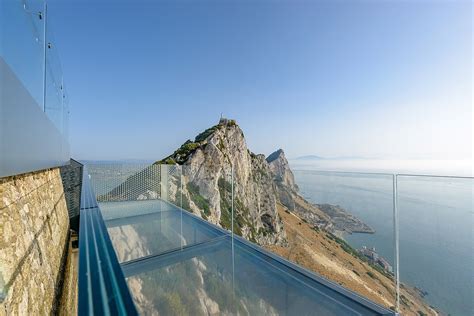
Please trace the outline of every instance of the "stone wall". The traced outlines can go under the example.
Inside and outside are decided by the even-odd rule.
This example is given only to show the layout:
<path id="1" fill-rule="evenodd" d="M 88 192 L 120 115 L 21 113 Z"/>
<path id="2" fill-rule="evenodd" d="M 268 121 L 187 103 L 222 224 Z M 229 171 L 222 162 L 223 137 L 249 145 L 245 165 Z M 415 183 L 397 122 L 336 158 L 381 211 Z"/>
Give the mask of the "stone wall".
<path id="1" fill-rule="evenodd" d="M 45 315 L 56 311 L 60 291 L 59 286 L 64 268 L 69 234 L 69 220 L 59 168 L 47 170 L 10 177 L 0 179 L 0 315 Z"/>

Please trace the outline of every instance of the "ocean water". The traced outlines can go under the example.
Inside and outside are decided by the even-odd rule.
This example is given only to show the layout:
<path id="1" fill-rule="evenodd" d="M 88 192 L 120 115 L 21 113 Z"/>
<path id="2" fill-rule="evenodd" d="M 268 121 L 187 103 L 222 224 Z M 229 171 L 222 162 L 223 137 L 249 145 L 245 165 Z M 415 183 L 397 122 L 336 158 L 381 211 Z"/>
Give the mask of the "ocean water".
<path id="1" fill-rule="evenodd" d="M 444 178 L 421 176 L 398 176 L 398 196 L 400 264 L 400 282 L 419 288 L 428 293 L 424 298 L 428 303 L 446 314 L 457 315 L 474 315 L 474 243 L 473 239 L 474 217 L 473 201 L 474 183 L 473 178 Z M 317 164 L 290 162 L 302 195 L 314 203 L 327 203 L 339 205 L 358 217 L 375 229 L 376 234 L 354 234 L 346 236 L 346 240 L 356 249 L 364 246 L 375 247 L 378 253 L 393 264 L 394 252 L 393 203 L 393 178 L 389 175 L 368 174 L 320 171 Z M 450 170 L 444 169 L 440 174 L 446 174 Z M 435 170 L 431 170 L 430 174 L 435 174 Z"/>

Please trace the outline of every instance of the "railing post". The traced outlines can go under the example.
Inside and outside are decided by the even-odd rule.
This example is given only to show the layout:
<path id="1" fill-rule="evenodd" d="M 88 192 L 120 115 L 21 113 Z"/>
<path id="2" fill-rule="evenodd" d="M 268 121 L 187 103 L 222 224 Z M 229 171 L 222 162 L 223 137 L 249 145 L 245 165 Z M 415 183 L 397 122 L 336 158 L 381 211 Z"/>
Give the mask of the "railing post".
<path id="1" fill-rule="evenodd" d="M 180 232 L 181 236 L 180 239 L 181 249 L 184 245 L 182 244 L 184 243 L 183 236 L 183 206 L 182 202 L 183 190 L 183 165 L 179 165 L 180 175 L 179 180 L 180 178 Z"/>
<path id="2" fill-rule="evenodd" d="M 43 62 L 43 112 L 46 112 L 46 88 L 47 82 L 46 84 L 47 64 L 47 13 L 47 5 L 45 1 L 44 6 L 44 13 L 43 17 L 44 21 L 43 36 L 43 51 L 44 55 Z"/>
<path id="3" fill-rule="evenodd" d="M 234 164 L 232 160 L 231 167 L 231 236 L 232 266 L 232 284 L 233 292 L 232 290 L 234 300 L 233 301 L 234 304 L 235 296 L 235 291 L 234 287 L 235 281 L 235 262 L 234 241 Z"/>
<path id="4" fill-rule="evenodd" d="M 234 230 L 234 165 L 232 162 L 231 167 L 231 226 L 232 236 L 233 238 Z"/>
<path id="5" fill-rule="evenodd" d="M 64 97 L 63 92 L 64 82 L 62 74 L 61 75 L 61 84 L 60 88 L 61 110 L 61 131 L 63 136 L 65 135 L 64 130 Z"/>
<path id="6" fill-rule="evenodd" d="M 164 164 L 162 164 L 161 166 L 160 164 L 161 174 L 161 198 L 165 201 L 169 201 L 168 194 L 168 165 Z"/>
<path id="7" fill-rule="evenodd" d="M 398 175 L 393 173 L 393 218 L 394 250 L 394 269 L 395 289 L 396 293 L 395 304 L 395 313 L 399 316 L 400 308 L 400 292 L 399 269 L 399 225 L 398 202 Z"/>
<path id="8" fill-rule="evenodd" d="M 183 177 L 184 179 L 183 172 L 183 165 L 178 166 L 180 167 L 180 207 L 182 210 L 183 206 L 182 200 L 183 196 Z"/>

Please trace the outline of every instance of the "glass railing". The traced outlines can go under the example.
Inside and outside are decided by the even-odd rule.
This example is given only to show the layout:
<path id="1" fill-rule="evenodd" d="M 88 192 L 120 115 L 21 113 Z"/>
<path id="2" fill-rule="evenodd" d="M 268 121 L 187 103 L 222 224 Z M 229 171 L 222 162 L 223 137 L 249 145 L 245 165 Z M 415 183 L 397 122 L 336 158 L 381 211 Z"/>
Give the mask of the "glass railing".
<path id="1" fill-rule="evenodd" d="M 63 136 L 67 139 L 68 133 L 69 108 L 67 95 L 64 83 L 60 60 L 53 35 L 51 23 L 48 18 L 46 1 L 40 0 L 1 0 L 0 5 L 0 55 L 3 60 L 10 68 L 39 106 Z"/>
<path id="2" fill-rule="evenodd" d="M 289 240 L 296 238 L 301 243 L 290 250 L 283 251 L 285 257 L 302 265 L 386 307 L 399 312 L 403 315 L 472 315 L 474 310 L 472 298 L 474 285 L 473 232 L 473 203 L 474 181 L 473 177 L 459 177 L 357 173 L 296 170 L 294 172 L 300 195 L 323 212 L 330 215 L 333 226 L 316 230 L 324 239 L 309 238 L 305 231 L 305 221 L 314 227 L 317 223 L 297 209 L 288 212 L 299 217 L 302 224 L 291 233 L 292 224 L 286 225 Z M 370 229 L 359 224 L 354 228 L 348 223 L 338 226 L 337 222 L 344 223 L 343 219 L 356 220 L 367 225 Z M 337 243 L 341 247 L 331 247 L 327 239 Z M 307 260 L 308 254 L 315 251 L 314 260 Z M 346 211 L 344 215 L 335 213 L 339 209 Z M 292 217 L 283 215 L 284 221 L 290 221 Z"/>
<path id="3" fill-rule="evenodd" d="M 88 166 L 93 189 L 100 207 L 113 245 L 139 312 L 146 313 L 154 309 L 167 314 L 198 313 L 202 299 L 208 302 L 205 312 L 250 313 L 304 313 L 308 311 L 294 307 L 297 301 L 308 307 L 317 302 L 319 310 L 332 314 L 346 314 L 353 299 L 367 303 L 378 311 L 396 311 L 404 315 L 472 315 L 473 271 L 473 203 L 474 182 L 472 177 L 446 177 L 295 170 L 294 174 L 298 188 L 292 197 L 292 203 L 277 194 L 276 201 L 254 188 L 248 193 L 231 167 L 222 169 L 211 166 L 97 164 Z M 342 309 L 324 309 L 327 303 L 322 297 L 312 297 L 311 287 L 318 287 L 318 293 L 338 289 L 329 296 L 339 302 Z M 302 288 L 296 287 L 287 277 L 303 283 Z M 310 275 L 310 281 L 302 281 L 301 271 Z M 275 214 L 266 208 L 276 202 Z M 252 244 L 257 244 L 277 255 L 271 254 Z M 258 196 L 258 203 L 253 205 L 252 195 Z"/>
<path id="4" fill-rule="evenodd" d="M 454 315 L 474 315 L 474 215 L 473 195 L 474 191 L 474 178 L 421 176 L 409 175 L 397 175 L 398 194 L 400 281 L 407 286 L 401 288 L 400 301 L 401 307 L 409 303 L 403 295 L 403 290 L 409 287 L 428 304 L 433 306 L 443 314 Z"/>
<path id="5" fill-rule="evenodd" d="M 350 289 L 392 310 L 397 310 L 397 295 L 395 271 L 396 267 L 395 257 L 395 236 L 393 214 L 393 204 L 394 200 L 393 175 L 305 171 L 298 170 L 293 173 L 300 190 L 296 193 L 302 198 L 293 209 L 286 209 L 282 214 L 289 235 L 288 238 L 292 249 L 285 252 L 289 260 L 293 260 Z"/>
<path id="6" fill-rule="evenodd" d="M 258 187 L 245 188 L 242 179 L 236 179 L 232 166 L 215 171 L 212 166 L 148 165 L 124 164 L 89 164 L 87 168 L 92 191 L 109 237 L 136 308 L 141 315 L 158 313 L 168 315 L 199 314 L 291 314 L 348 315 L 384 315 L 394 313 L 366 295 L 359 295 L 347 285 L 322 274 L 311 266 L 304 268 L 304 262 L 299 262 L 291 256 L 277 255 L 267 250 L 278 251 L 271 246 L 290 249 L 285 234 L 285 219 L 280 220 L 274 207 L 272 213 L 268 206 L 275 202 L 271 192 L 261 192 Z M 323 235 L 328 245 L 340 245 L 335 234 L 328 233 Z M 390 273 L 374 271 L 376 278 L 390 278 Z M 94 293 L 79 300 L 80 306 L 88 305 L 87 300 L 94 297 Z M 94 287 L 87 288 L 80 282 L 79 291 L 94 291 Z M 288 227 L 287 234 L 292 234 L 292 229 L 301 233 L 301 229 Z M 85 253 L 80 261 L 89 262 Z M 81 227 L 82 239 L 90 230 L 84 232 Z M 394 289 L 387 280 L 386 287 Z M 255 178 L 263 183 L 268 179 Z M 266 246 L 268 250 L 262 249 L 259 245 Z M 274 188 L 267 183 L 269 191 Z M 89 212 L 87 207 L 80 212 Z M 313 254 L 319 255 L 316 248 Z M 257 201 L 251 196 L 258 196 Z M 308 227 L 312 232 L 314 227 Z"/>

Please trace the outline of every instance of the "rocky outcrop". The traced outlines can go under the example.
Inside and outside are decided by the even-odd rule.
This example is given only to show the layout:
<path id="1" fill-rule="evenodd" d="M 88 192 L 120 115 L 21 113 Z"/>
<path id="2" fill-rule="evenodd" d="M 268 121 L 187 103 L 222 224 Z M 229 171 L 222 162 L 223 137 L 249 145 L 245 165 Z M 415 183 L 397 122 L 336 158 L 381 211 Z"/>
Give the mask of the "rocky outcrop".
<path id="1" fill-rule="evenodd" d="M 279 202 L 289 210 L 293 212 L 306 221 L 316 227 L 331 230 L 333 227 L 330 217 L 319 209 L 317 206 L 310 203 L 303 198 L 299 193 L 299 189 L 295 181 L 294 175 L 290 168 L 289 164 L 282 149 L 279 149 L 267 157 L 267 161 L 272 172 L 274 181 L 276 186 L 276 191 L 278 195 Z"/>
<path id="2" fill-rule="evenodd" d="M 298 193 L 299 189 L 295 182 L 294 176 L 291 170 L 288 162 L 282 149 L 279 149 L 267 157 L 267 161 L 272 172 L 279 200 L 281 204 L 291 211 L 295 213 L 300 217 L 314 226 L 339 235 L 346 233 L 374 233 L 374 230 L 357 218 L 347 212 L 339 206 L 327 204 L 312 204 L 307 201 Z"/>
<path id="3" fill-rule="evenodd" d="M 324 204 L 317 204 L 318 208 L 330 217 L 333 224 L 334 229 L 341 232 L 350 233 L 376 233 L 373 229 L 356 217 L 346 211 L 338 205 Z"/>
<path id="4" fill-rule="evenodd" d="M 263 245 L 268 244 L 278 244 L 286 242 L 281 220 L 276 209 L 277 198 L 273 178 L 273 174 L 264 156 L 252 153 L 248 148 L 242 131 L 235 121 L 223 119 L 219 124 L 208 129 L 197 136 L 194 141 L 189 140 L 171 155 L 157 163 L 178 164 L 183 165 L 183 183 L 182 188 L 185 208 L 215 224 L 219 225 L 227 229 L 231 229 L 232 217 L 232 189 L 234 194 L 234 232 L 248 239 Z M 169 193 L 171 197 L 181 191 L 178 187 L 171 186 Z"/>
<path id="5" fill-rule="evenodd" d="M 123 183 L 105 195 L 108 201 L 132 199 L 141 200 L 161 198 L 180 206 L 205 219 L 228 230 L 232 230 L 232 217 L 234 221 L 233 229 L 236 234 L 262 245 L 285 244 L 285 232 L 276 207 L 278 202 L 314 226 L 334 233 L 362 231 L 367 232 L 370 228 L 346 212 L 332 212 L 330 208 L 321 208 L 307 201 L 298 193 L 299 189 L 283 150 L 279 149 L 268 157 L 252 153 L 248 148 L 243 132 L 234 120 L 222 119 L 219 123 L 196 136 L 194 140 L 188 140 L 172 154 L 130 177 Z M 102 201 L 104 196 L 99 196 L 97 200 Z"/>
<path id="6" fill-rule="evenodd" d="M 294 211 L 296 206 L 295 203 L 295 197 L 298 191 L 298 187 L 295 182 L 294 176 L 289 166 L 289 164 L 282 149 L 279 149 L 268 156 L 266 159 L 272 172 L 274 181 L 276 186 L 277 193 L 280 203 L 287 207 L 289 210 Z"/>
<path id="7" fill-rule="evenodd" d="M 284 186 L 294 192 L 297 192 L 299 189 L 295 181 L 294 175 L 290 168 L 288 161 L 286 158 L 283 150 L 279 149 L 268 156 L 266 159 L 273 174 L 275 182 Z"/>

